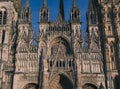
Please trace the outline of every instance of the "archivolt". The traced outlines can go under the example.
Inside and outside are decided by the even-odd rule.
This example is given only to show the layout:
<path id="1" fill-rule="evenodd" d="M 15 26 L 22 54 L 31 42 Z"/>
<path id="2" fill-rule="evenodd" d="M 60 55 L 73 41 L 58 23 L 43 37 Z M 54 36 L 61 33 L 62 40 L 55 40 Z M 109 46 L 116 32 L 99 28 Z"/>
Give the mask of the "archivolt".
<path id="1" fill-rule="evenodd" d="M 66 52 L 66 53 L 70 54 L 71 50 L 69 41 L 62 37 L 58 37 L 54 39 L 50 42 L 50 46 L 49 49 L 50 47 L 49 51 L 50 50 L 61 43 L 61 44 L 63 47 L 64 50 L 65 48 Z"/>

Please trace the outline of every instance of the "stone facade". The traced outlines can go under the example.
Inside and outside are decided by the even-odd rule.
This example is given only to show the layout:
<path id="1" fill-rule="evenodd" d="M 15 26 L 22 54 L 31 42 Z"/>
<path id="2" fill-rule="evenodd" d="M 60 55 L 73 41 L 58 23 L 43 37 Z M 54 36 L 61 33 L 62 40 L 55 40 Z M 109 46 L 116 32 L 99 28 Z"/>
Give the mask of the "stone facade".
<path id="1" fill-rule="evenodd" d="M 29 0 L 26 0 L 26 4 L 24 9 L 22 11 L 22 0 L 0 0 L 0 89 L 120 89 L 120 74 L 119 76 L 120 68 L 120 9 L 120 0 L 89 0 L 89 4 L 87 14 L 87 27 L 86 31 L 82 37 L 80 15 L 80 11 L 76 4 L 76 0 L 72 0 L 72 7 L 70 13 L 70 20 L 68 21 L 65 20 L 64 9 L 64 4 L 63 0 L 60 0 L 59 12 L 56 21 L 50 21 L 50 15 L 49 9 L 47 6 L 47 1 L 43 0 L 43 5 L 40 10 L 39 27 L 40 35 L 36 36 L 32 27 L 32 17 Z"/>

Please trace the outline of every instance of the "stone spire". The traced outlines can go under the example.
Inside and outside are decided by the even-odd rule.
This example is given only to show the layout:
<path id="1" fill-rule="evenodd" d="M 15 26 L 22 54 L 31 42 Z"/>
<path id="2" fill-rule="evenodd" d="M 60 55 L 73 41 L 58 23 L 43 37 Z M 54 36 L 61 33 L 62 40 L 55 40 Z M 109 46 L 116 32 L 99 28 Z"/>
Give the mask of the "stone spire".
<path id="1" fill-rule="evenodd" d="M 26 4 L 25 7 L 30 7 L 30 5 L 29 0 L 26 0 Z"/>
<path id="2" fill-rule="evenodd" d="M 88 24 L 97 24 L 98 22 L 98 9 L 97 5 L 98 7 L 98 2 L 95 0 L 89 0 L 88 12 L 87 13 Z"/>
<path id="3" fill-rule="evenodd" d="M 49 20 L 49 10 L 47 6 L 47 1 L 45 0 L 43 0 L 43 5 L 41 9 L 40 10 L 40 22 L 48 22 Z"/>
<path id="4" fill-rule="evenodd" d="M 47 3 L 46 0 L 43 1 L 43 6 L 46 7 L 47 7 Z"/>
<path id="5" fill-rule="evenodd" d="M 64 5 L 63 0 L 60 0 L 59 9 L 58 19 L 60 20 L 64 20 L 65 19 L 64 10 Z"/>
<path id="6" fill-rule="evenodd" d="M 26 0 L 26 4 L 24 10 L 24 21 L 30 23 L 31 23 L 32 17 L 30 6 L 30 4 L 29 0 Z"/>
<path id="7" fill-rule="evenodd" d="M 89 4 L 88 9 L 90 11 L 94 10 L 96 5 L 95 6 L 96 2 L 95 4 L 96 1 L 92 0 L 89 0 Z"/>
<path id="8" fill-rule="evenodd" d="M 22 13 L 21 14 L 22 8 L 22 0 L 12 0 L 14 4 L 15 8 L 18 13 L 19 18 L 20 17 Z"/>
<path id="9" fill-rule="evenodd" d="M 73 0 L 73 7 L 76 7 L 76 0 Z"/>
<path id="10" fill-rule="evenodd" d="M 76 0 L 72 0 L 72 7 L 70 15 L 71 22 L 78 22 L 79 24 L 80 20 L 80 13 L 79 9 L 76 4 Z"/>

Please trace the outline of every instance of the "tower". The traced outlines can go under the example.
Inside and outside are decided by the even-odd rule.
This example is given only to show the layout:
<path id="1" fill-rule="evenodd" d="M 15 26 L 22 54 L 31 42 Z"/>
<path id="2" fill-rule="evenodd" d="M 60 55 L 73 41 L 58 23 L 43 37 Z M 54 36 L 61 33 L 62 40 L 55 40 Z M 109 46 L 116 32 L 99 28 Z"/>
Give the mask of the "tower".
<path id="1" fill-rule="evenodd" d="M 17 21 L 17 12 L 16 12 L 12 2 L 8 2 L 2 1 L 1 3 L 0 1 L 1 6 L 0 7 L 0 30 L 1 28 L 0 33 L 0 65 L 1 69 L 0 70 L 1 74 L 1 78 L 0 82 L 3 84 L 0 84 L 1 85 L 0 88 L 5 89 L 12 89 L 12 81 L 14 69 L 14 62 L 15 48 L 14 50 L 15 45 L 16 37 L 15 39 L 16 35 L 16 28 L 15 30 L 16 24 L 15 24 Z M 14 12 L 14 16 L 13 14 Z"/>
<path id="2" fill-rule="evenodd" d="M 15 64 L 15 68 L 13 82 L 13 88 L 11 89 L 19 89 L 21 88 L 26 89 L 30 88 L 34 89 L 38 89 L 38 64 L 37 51 L 37 47 L 33 44 L 33 40 L 35 43 L 36 41 L 35 42 L 33 36 L 34 34 L 32 28 L 32 17 L 31 13 L 29 0 L 26 0 L 26 3 L 23 11 L 21 17 L 18 18 L 18 23 L 17 28 L 18 30 L 16 46 L 16 52 L 15 59 L 16 57 Z"/>
<path id="3" fill-rule="evenodd" d="M 80 16 L 80 12 L 79 9 L 76 4 L 76 0 L 72 0 L 72 7 L 70 15 L 70 18 L 72 30 L 74 33 L 74 38 L 73 36 L 74 42 L 74 52 L 75 52 L 79 51 L 76 49 L 80 49 L 78 48 L 82 46 L 82 41 L 81 28 Z"/>
<path id="4" fill-rule="evenodd" d="M 97 49 L 101 47 L 100 42 L 100 38 L 99 23 L 99 16 L 98 18 L 99 11 L 98 13 L 99 6 L 98 8 L 99 5 L 97 1 L 98 0 L 94 1 L 96 0 L 90 0 L 89 3 L 87 15 L 87 29 L 89 41 L 88 44 L 89 42 L 89 47 L 92 48 L 96 48 Z"/>
<path id="5" fill-rule="evenodd" d="M 49 84 L 48 75 L 49 77 L 48 68 L 47 59 L 45 57 L 47 55 L 45 55 L 47 52 L 47 44 L 45 35 L 47 31 L 48 27 L 49 29 L 49 23 L 48 25 L 49 19 L 49 10 L 48 9 L 46 0 L 43 0 L 43 4 L 41 9 L 40 10 L 40 17 L 38 18 L 40 18 L 39 22 L 40 20 L 39 29 L 40 34 L 41 32 L 38 45 L 38 55 L 40 56 L 38 56 L 40 68 L 39 66 L 39 76 L 40 74 L 39 79 L 39 89 L 44 88 L 42 89 L 47 89 L 49 85 L 48 82 Z M 44 58 L 44 61 L 43 59 Z"/>
<path id="6" fill-rule="evenodd" d="M 19 18 L 22 11 L 22 0 L 11 0 L 14 4 L 15 8 L 18 13 Z"/>
<path id="7" fill-rule="evenodd" d="M 24 22 L 31 24 L 32 22 L 32 16 L 30 7 L 29 0 L 26 0 L 26 4 L 24 9 L 23 16 Z"/>
<path id="8" fill-rule="evenodd" d="M 49 11 L 47 5 L 46 0 L 42 0 L 44 1 L 43 4 L 43 5 L 40 11 L 40 20 L 41 24 L 43 22 L 48 22 L 49 20 Z"/>
<path id="9" fill-rule="evenodd" d="M 119 69 L 118 64 L 119 66 L 118 57 L 118 48 L 120 48 L 116 45 L 118 45 L 118 39 L 119 37 L 116 35 L 119 34 L 119 33 L 116 28 L 117 27 L 116 24 L 117 26 L 116 19 L 116 13 L 115 13 L 117 10 L 115 8 L 118 2 L 119 1 L 113 0 L 109 0 L 105 2 L 104 0 L 101 4 L 102 9 L 101 7 L 102 18 L 103 16 L 102 23 L 102 27 L 101 29 L 102 33 L 102 37 L 101 37 L 103 45 L 102 43 L 102 47 L 103 53 L 105 68 L 106 82 L 106 87 L 109 89 L 114 89 L 119 88 L 119 86 L 118 79 L 119 81 L 118 74 L 118 67 Z"/>
<path id="10" fill-rule="evenodd" d="M 72 18 L 70 18 L 72 23 L 73 22 L 76 23 L 74 22 L 79 22 L 80 18 L 80 12 L 76 4 L 76 0 L 72 0 L 73 5 L 72 6 L 70 17 Z"/>
<path id="11" fill-rule="evenodd" d="M 41 9 L 40 10 L 40 15 L 39 19 L 40 17 L 39 23 L 40 21 L 39 29 L 41 33 L 45 33 L 48 27 L 49 17 L 50 19 L 49 14 L 49 9 L 48 9 L 46 0 L 43 0 L 43 4 Z"/>

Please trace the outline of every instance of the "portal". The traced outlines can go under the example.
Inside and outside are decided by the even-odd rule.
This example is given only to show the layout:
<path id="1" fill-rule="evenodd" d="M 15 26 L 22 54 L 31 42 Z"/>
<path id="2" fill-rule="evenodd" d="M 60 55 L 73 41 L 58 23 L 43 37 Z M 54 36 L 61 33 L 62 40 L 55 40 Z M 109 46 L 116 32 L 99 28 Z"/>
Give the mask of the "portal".
<path id="1" fill-rule="evenodd" d="M 31 83 L 29 84 L 28 84 L 22 89 L 38 89 L 38 85 Z"/>
<path id="2" fill-rule="evenodd" d="M 98 89 L 95 85 L 88 83 L 84 85 L 83 88 L 84 89 Z"/>
<path id="3" fill-rule="evenodd" d="M 64 75 L 61 74 L 57 76 L 50 82 L 50 89 L 73 89 L 73 85 L 69 79 L 70 78 L 68 78 Z"/>

